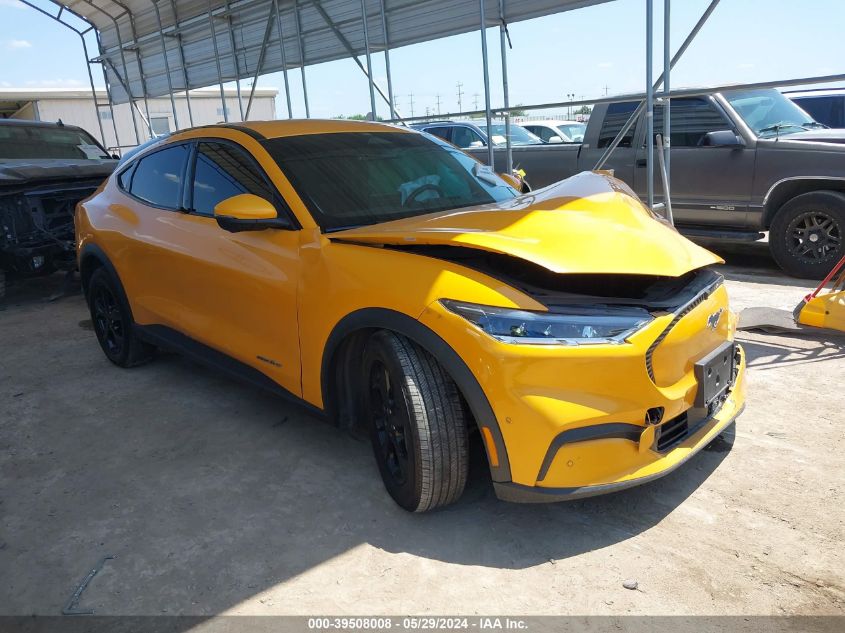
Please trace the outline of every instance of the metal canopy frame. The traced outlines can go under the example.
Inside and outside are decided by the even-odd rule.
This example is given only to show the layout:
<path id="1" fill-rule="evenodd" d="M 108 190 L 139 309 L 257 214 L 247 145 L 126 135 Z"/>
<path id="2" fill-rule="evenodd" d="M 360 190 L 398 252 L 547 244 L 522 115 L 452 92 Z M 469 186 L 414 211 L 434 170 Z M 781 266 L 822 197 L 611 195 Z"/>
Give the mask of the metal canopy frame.
<path id="1" fill-rule="evenodd" d="M 189 90 L 218 83 L 224 121 L 230 121 L 223 84 L 235 81 L 240 119 L 248 120 L 259 75 L 279 71 L 283 73 L 288 118 L 293 112 L 288 71 L 299 67 L 306 118 L 310 113 L 305 66 L 341 59 L 352 59 L 367 79 L 371 118 L 378 117 L 376 93 L 387 104 L 390 122 L 425 120 L 431 116 L 403 117 L 395 105 L 389 49 L 477 30 L 481 37 L 481 66 L 484 84 L 484 109 L 438 114 L 439 119 L 483 115 L 489 130 L 494 116 L 503 116 L 506 129 L 506 172 L 513 170 L 509 117 L 514 110 L 535 110 L 632 100 L 641 101 L 594 167 L 600 169 L 644 111 L 647 124 L 647 195 L 649 207 L 654 208 L 654 148 L 657 141 L 665 204 L 670 218 L 671 139 L 670 99 L 728 89 L 798 85 L 845 80 L 844 74 L 675 91 L 671 89 L 671 71 L 708 20 L 721 0 L 712 0 L 675 54 L 671 55 L 671 0 L 663 0 L 663 72 L 653 81 L 654 0 L 645 0 L 646 92 L 602 98 L 510 107 L 506 50 L 511 46 L 508 23 L 605 3 L 613 0 L 478 0 L 69 0 L 48 0 L 59 8 L 55 15 L 27 0 L 20 1 L 76 32 L 81 37 L 101 136 L 106 144 L 99 108 L 130 102 L 136 143 L 142 142 L 136 113 L 153 136 L 147 98 L 169 95 L 175 127 L 180 128 L 174 92 L 185 91 L 190 125 L 194 125 Z M 491 105 L 487 28 L 499 27 L 503 98 L 502 108 Z M 91 65 L 99 64 L 106 83 L 107 105 L 97 101 Z M 374 80 L 372 54 L 383 52 L 388 92 Z M 655 104 L 664 109 L 663 128 L 655 135 L 653 120 Z M 85 36 L 94 32 L 99 55 L 90 58 Z M 243 78 L 253 79 L 245 111 L 240 83 Z M 62 19 L 67 12 L 88 26 L 83 30 Z M 488 143 L 488 163 L 495 167 L 493 146 Z M 134 53 L 134 64 L 127 60 L 127 52 Z M 121 145 L 112 113 L 116 142 Z M 144 104 L 144 112 L 138 105 L 139 98 Z"/>

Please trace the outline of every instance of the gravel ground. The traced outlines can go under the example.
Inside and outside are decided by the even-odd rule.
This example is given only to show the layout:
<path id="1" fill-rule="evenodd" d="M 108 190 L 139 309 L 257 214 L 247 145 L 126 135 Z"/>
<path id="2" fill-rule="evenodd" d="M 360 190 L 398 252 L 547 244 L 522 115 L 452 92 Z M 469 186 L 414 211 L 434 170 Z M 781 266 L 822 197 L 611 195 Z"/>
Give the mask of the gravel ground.
<path id="1" fill-rule="evenodd" d="M 845 423 L 845 345 L 810 337 L 740 334 L 750 359 L 748 407 L 737 423 L 688 465 L 652 484 L 609 496 L 556 505 L 522 506 L 496 501 L 477 444 L 468 490 L 458 505 L 425 516 L 407 515 L 383 491 L 368 443 L 350 437 L 293 406 L 170 354 L 130 372 L 111 367 L 97 347 L 81 297 L 44 302 L 61 279 L 52 278 L 9 288 L 0 319 L 0 614 L 58 614 L 90 567 L 105 556 L 112 556 L 84 593 L 79 605 L 101 614 L 694 614 L 845 614 L 843 427 Z M 725 268 L 735 308 L 763 305 L 791 309 L 810 286 L 780 275 L 757 246 L 724 247 L 730 265 Z M 637 580 L 638 590 L 624 589 L 625 580 Z"/>

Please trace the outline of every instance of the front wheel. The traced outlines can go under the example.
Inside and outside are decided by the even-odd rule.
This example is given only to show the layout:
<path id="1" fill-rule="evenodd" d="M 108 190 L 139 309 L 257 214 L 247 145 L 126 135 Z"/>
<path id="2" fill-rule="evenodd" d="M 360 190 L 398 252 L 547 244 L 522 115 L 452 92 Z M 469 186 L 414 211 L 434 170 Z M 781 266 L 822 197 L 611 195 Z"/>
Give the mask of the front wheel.
<path id="1" fill-rule="evenodd" d="M 362 380 L 364 391 L 364 409 L 377 462 L 387 491 L 400 506 L 412 512 L 423 512 L 456 501 L 464 491 L 468 469 L 468 436 L 466 415 L 456 385 L 432 356 L 407 338 L 388 331 L 379 331 L 370 338 L 364 350 Z"/>
<path id="2" fill-rule="evenodd" d="M 845 195 L 832 191 L 819 191 L 800 195 L 785 203 L 777 213 L 771 225 L 769 239 L 770 249 L 775 260 L 784 271 L 796 277 L 818 279 L 824 277 L 845 254 Z"/>

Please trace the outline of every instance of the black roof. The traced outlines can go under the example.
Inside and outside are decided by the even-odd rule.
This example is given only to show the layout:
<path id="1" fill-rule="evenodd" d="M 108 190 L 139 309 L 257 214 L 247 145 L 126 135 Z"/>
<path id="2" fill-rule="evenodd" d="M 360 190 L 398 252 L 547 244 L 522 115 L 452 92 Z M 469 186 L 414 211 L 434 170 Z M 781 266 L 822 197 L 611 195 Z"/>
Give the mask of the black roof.
<path id="1" fill-rule="evenodd" d="M 64 127 L 77 128 L 77 126 L 71 125 L 67 125 L 63 123 L 20 119 L 0 118 L 0 125 L 9 126 L 47 127 Z"/>

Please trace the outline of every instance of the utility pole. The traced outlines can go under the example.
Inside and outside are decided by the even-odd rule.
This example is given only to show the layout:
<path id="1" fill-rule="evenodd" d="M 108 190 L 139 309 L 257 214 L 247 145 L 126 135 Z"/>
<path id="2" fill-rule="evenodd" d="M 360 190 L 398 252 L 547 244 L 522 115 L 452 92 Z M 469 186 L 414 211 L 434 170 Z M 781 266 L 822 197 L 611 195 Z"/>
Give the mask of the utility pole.
<path id="1" fill-rule="evenodd" d="M 441 108 L 440 97 L 439 93 L 437 94 L 436 95 L 436 103 L 437 115 L 439 116 L 441 113 Z"/>
<path id="2" fill-rule="evenodd" d="M 604 96 L 607 96 L 608 94 L 608 87 L 609 86 L 605 85 L 604 90 Z"/>
<path id="3" fill-rule="evenodd" d="M 480 97 L 479 93 L 474 93 L 473 97 L 474 99 L 474 109 L 477 110 L 479 109 L 478 103 L 479 95 Z"/>
<path id="4" fill-rule="evenodd" d="M 430 116 L 430 107 L 428 106 L 426 106 L 425 114 L 426 118 L 429 118 Z"/>
<path id="5" fill-rule="evenodd" d="M 414 116 L 414 95 L 415 94 L 411 93 L 407 96 L 409 96 L 410 108 L 409 107 L 412 119 Z"/>
<path id="6" fill-rule="evenodd" d="M 463 84 L 461 82 L 457 82 L 457 96 L 458 108 L 458 112 L 462 112 L 462 99 L 463 93 L 462 88 Z"/>

